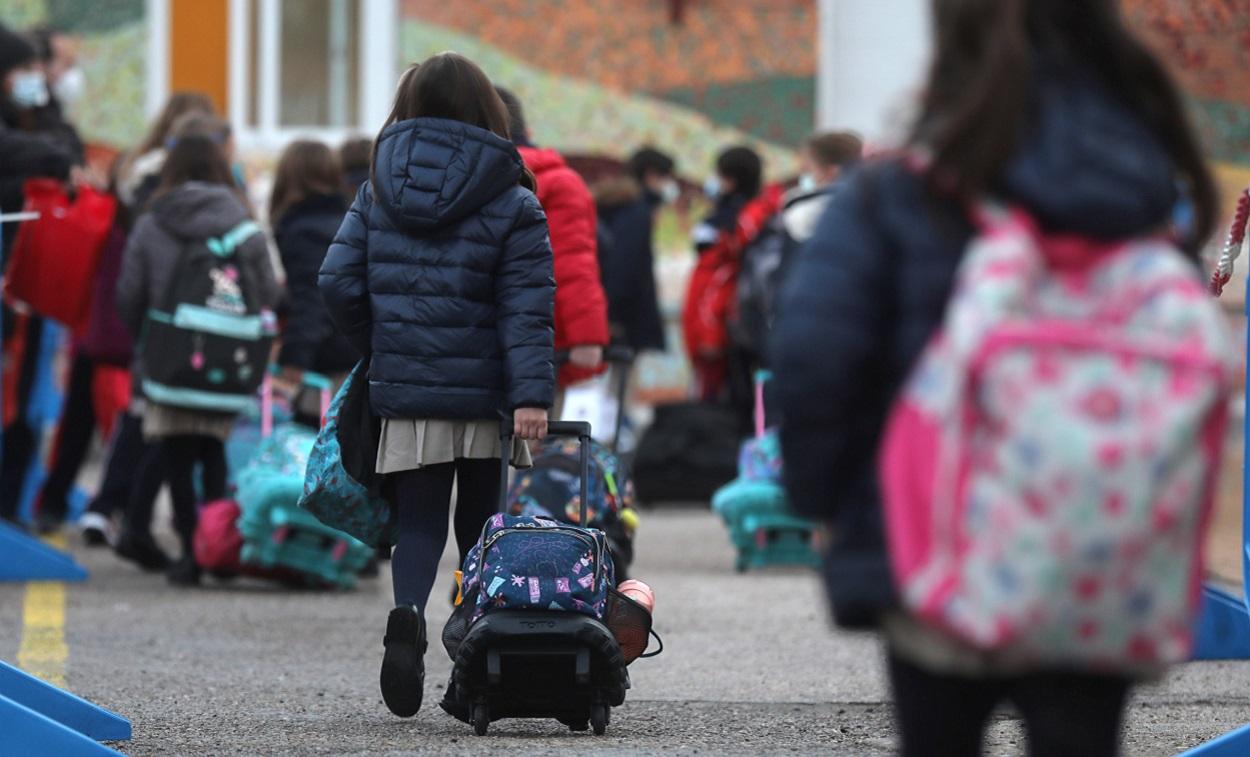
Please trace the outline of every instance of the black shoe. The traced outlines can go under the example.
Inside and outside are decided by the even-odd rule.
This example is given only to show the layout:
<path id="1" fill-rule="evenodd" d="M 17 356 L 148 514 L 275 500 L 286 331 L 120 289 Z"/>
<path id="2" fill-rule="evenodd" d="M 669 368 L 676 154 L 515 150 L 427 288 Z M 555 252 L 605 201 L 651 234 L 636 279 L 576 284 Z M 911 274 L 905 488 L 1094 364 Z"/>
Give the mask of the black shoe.
<path id="1" fill-rule="evenodd" d="M 56 533 L 61 529 L 64 524 L 64 520 L 63 516 L 53 513 L 40 511 L 35 518 L 35 528 L 38 534 L 43 535 L 48 535 Z"/>
<path id="2" fill-rule="evenodd" d="M 169 583 L 175 586 L 199 586 L 201 579 L 201 569 L 190 556 L 184 556 L 168 570 L 166 576 Z"/>
<path id="3" fill-rule="evenodd" d="M 427 647 L 425 623 L 423 617 L 412 607 L 396 607 L 389 614 L 384 642 L 385 652 L 380 675 L 380 686 L 384 701 L 392 713 L 400 717 L 411 717 L 419 711 L 422 701 L 424 681 L 424 668 L 423 657 Z"/>
<path id="4" fill-rule="evenodd" d="M 142 535 L 124 532 L 119 538 L 114 551 L 120 557 L 135 563 L 145 571 L 156 572 L 169 570 L 174 563 L 168 554 L 163 551 L 149 533 Z"/>

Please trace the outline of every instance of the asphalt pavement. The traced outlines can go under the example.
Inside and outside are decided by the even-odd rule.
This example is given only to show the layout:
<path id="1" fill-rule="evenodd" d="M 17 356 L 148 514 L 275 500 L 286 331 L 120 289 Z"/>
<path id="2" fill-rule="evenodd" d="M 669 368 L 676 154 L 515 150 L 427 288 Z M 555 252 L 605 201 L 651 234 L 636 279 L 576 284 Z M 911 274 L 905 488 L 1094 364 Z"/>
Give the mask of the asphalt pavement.
<path id="1" fill-rule="evenodd" d="M 604 737 L 570 732 L 554 721 L 501 720 L 481 739 L 437 708 L 450 666 L 435 638 L 427 656 L 426 702 L 417 717 L 405 721 L 388 714 L 376 686 L 385 618 L 391 604 L 388 574 L 362 582 L 356 591 L 332 593 L 289 591 L 246 580 L 181 591 L 114 559 L 109 552 L 72 546 L 78 558 L 91 569 L 91 581 L 69 587 L 65 623 L 67 687 L 132 719 L 135 739 L 113 746 L 130 755 L 480 754 L 883 755 L 893 753 L 894 731 L 879 643 L 871 635 L 835 633 L 829 626 L 817 578 L 803 570 L 774 570 L 738 575 L 721 524 L 704 509 L 659 509 L 644 512 L 634 573 L 657 591 L 656 626 L 667 646 L 663 655 L 631 666 L 633 688 Z M 1250 662 L 1203 662 L 1181 666 L 1161 682 L 1141 688 L 1132 705 L 1125 742 L 1128 755 L 1172 755 L 1250 721 Z M 23 630 L 23 585 L 0 583 L 0 660 L 15 661 Z M 1023 754 L 1021 731 L 1010 712 L 998 715 L 989 735 L 988 754 Z M 448 610 L 440 584 L 428 615 L 436 632 Z M 444 556 L 448 584 L 454 561 Z"/>

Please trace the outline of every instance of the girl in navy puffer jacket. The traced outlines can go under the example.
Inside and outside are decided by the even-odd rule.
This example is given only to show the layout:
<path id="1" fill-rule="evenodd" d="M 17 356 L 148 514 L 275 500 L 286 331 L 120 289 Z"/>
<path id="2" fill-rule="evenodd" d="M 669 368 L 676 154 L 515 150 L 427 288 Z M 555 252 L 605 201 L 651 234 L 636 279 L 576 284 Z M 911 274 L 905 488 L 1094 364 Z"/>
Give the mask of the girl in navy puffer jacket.
<path id="1" fill-rule="evenodd" d="M 462 562 L 499 500 L 498 459 L 506 453 L 515 465 L 529 465 L 526 441 L 546 434 L 546 411 L 553 403 L 553 261 L 545 216 L 533 192 L 533 181 L 509 138 L 507 112 L 488 78 L 473 62 L 453 53 L 444 53 L 411 68 L 402 77 L 392 113 L 375 144 L 371 181 L 362 186 L 319 272 L 319 286 L 335 324 L 369 362 L 369 393 L 373 412 L 383 420 L 376 470 L 386 476 L 397 508 L 400 533 L 392 564 L 395 604 L 388 620 L 381 677 L 382 698 L 397 716 L 411 717 L 421 706 L 427 633 L 423 614 L 445 543 L 452 484 L 458 491 L 454 528 Z M 514 414 L 516 439 L 510 451 L 500 449 L 499 414 Z"/>

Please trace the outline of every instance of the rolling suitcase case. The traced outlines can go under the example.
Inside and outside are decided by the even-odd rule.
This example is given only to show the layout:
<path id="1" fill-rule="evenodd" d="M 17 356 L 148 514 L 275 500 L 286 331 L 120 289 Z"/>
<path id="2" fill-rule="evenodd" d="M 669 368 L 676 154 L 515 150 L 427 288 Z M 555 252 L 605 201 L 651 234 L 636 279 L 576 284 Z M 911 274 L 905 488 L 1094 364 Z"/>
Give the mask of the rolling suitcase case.
<path id="1" fill-rule="evenodd" d="M 625 655 L 603 620 L 615 611 L 611 556 L 602 532 L 545 518 L 507 516 L 502 512 L 489 519 L 479 543 L 465 559 L 462 598 L 444 629 L 443 643 L 454 662 L 452 679 L 442 706 L 450 714 L 473 725 L 476 734 L 484 736 L 491 722 L 505 718 L 553 718 L 575 730 L 593 729 L 596 734 L 605 733 L 612 707 L 622 705 L 629 683 Z M 590 466 L 590 424 L 579 422 L 549 423 L 549 435 L 578 438 L 580 445 L 581 522 L 586 522 Z M 507 511 L 508 462 L 502 461 L 501 510 Z M 511 444 L 511 421 L 506 421 L 502 431 L 504 450 Z"/>

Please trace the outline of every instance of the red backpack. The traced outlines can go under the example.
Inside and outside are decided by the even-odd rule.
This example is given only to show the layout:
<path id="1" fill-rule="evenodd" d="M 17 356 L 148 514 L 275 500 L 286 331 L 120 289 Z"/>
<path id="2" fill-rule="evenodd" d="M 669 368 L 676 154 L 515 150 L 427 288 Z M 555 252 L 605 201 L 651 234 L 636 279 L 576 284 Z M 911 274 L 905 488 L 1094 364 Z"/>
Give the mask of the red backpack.
<path id="1" fill-rule="evenodd" d="M 682 319 L 683 333 L 688 354 L 693 358 L 724 353 L 729 341 L 728 325 L 736 312 L 737 288 L 742 252 L 764 229 L 769 219 L 778 212 L 783 191 L 779 185 L 765 187 L 763 192 L 744 206 L 733 230 L 722 234 L 715 244 L 702 252 L 689 282 Z"/>

